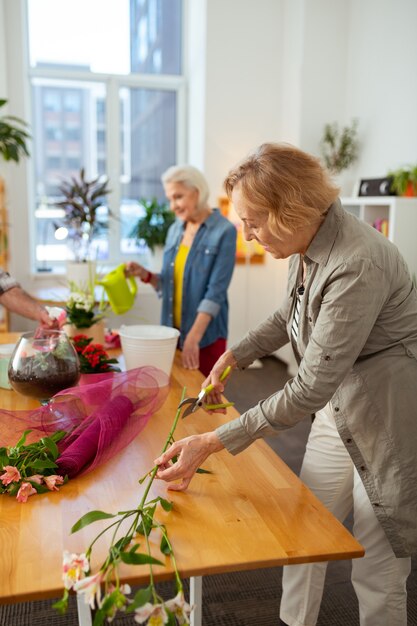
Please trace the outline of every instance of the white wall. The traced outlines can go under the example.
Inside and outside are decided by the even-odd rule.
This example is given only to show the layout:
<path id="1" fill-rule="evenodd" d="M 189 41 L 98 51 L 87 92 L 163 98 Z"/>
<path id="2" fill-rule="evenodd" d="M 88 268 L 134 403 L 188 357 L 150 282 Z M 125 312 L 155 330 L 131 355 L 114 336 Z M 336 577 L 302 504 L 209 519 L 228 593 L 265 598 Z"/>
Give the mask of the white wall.
<path id="1" fill-rule="evenodd" d="M 417 13 L 417 0 L 350 0 L 350 18 L 348 26 L 348 71 L 346 85 L 346 98 L 348 114 L 359 118 L 362 137 L 362 149 L 360 159 L 354 172 L 361 177 L 377 177 L 385 175 L 388 170 L 411 162 L 417 163 L 417 39 L 416 35 Z"/>

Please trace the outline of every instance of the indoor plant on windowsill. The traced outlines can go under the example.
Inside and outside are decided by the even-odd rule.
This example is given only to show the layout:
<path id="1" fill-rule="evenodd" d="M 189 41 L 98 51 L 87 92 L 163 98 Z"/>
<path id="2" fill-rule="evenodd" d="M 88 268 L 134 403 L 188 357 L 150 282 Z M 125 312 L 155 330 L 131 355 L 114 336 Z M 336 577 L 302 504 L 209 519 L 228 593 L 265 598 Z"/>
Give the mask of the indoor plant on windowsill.
<path id="1" fill-rule="evenodd" d="M 95 280 L 95 263 L 91 258 L 91 245 L 94 237 L 108 230 L 108 221 L 99 218 L 99 209 L 105 206 L 105 198 L 110 192 L 107 186 L 109 180 L 105 177 L 99 177 L 87 180 L 85 176 L 85 169 L 81 168 L 78 177 L 73 177 L 68 181 L 64 181 L 59 188 L 64 199 L 54 204 L 64 210 L 64 216 L 61 224 L 55 226 L 64 226 L 68 232 L 67 238 L 71 241 L 74 258 L 74 262 L 78 267 L 68 264 L 68 278 L 74 282 L 92 284 Z M 111 211 L 107 209 L 108 216 L 112 217 Z M 77 268 L 78 272 L 73 274 Z"/>
<path id="2" fill-rule="evenodd" d="M 138 202 L 143 208 L 145 212 L 143 216 L 139 218 L 137 222 L 131 231 L 129 236 L 136 239 L 137 243 L 145 243 L 153 255 L 153 270 L 160 271 L 162 263 L 161 255 L 169 227 L 175 220 L 175 215 L 169 208 L 167 203 L 164 202 L 160 203 L 155 197 L 150 200 L 142 199 Z"/>

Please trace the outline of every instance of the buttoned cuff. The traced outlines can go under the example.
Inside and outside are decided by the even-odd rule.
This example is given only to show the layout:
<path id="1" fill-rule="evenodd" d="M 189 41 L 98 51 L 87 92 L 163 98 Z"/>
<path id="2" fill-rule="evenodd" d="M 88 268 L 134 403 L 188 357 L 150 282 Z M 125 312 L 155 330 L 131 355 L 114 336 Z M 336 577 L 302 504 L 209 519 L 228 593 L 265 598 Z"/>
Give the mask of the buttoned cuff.
<path id="1" fill-rule="evenodd" d="M 238 418 L 228 423 L 222 425 L 215 430 L 216 433 L 224 447 L 232 454 L 237 454 L 247 448 L 253 441 L 250 437 L 241 423 L 240 418 Z"/>

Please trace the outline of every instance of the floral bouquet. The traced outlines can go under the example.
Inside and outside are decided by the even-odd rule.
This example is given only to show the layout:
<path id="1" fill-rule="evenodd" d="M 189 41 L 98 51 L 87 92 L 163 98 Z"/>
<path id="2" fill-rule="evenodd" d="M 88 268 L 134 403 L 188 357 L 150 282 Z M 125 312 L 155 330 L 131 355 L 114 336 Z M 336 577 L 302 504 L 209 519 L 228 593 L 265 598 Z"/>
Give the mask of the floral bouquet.
<path id="1" fill-rule="evenodd" d="M 57 443 L 66 435 L 65 431 L 58 431 L 37 441 L 30 444 L 26 444 L 27 437 L 31 431 L 26 430 L 15 446 L 8 448 L 4 447 L 0 448 L 0 466 L 3 472 L 0 476 L 0 492 L 16 497 L 17 501 L 23 503 L 27 502 L 29 496 L 50 491 L 58 491 L 58 486 L 64 484 L 67 479 L 57 474 L 57 467 L 56 460 L 59 454 Z"/>
<path id="2" fill-rule="evenodd" d="M 106 352 L 101 344 L 92 343 L 92 339 L 83 334 L 80 334 L 70 338 L 78 355 L 80 363 L 80 372 L 87 374 L 109 372 L 119 372 L 120 368 L 114 364 L 118 363 L 117 358 L 110 358 L 107 352 Z"/>

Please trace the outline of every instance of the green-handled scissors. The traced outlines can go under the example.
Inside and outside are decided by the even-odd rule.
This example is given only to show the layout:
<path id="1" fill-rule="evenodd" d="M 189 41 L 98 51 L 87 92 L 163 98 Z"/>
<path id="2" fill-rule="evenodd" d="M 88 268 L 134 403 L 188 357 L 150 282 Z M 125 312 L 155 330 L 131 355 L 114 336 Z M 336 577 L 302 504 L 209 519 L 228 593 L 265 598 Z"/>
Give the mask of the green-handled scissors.
<path id="1" fill-rule="evenodd" d="M 209 384 L 208 386 L 202 389 L 197 397 L 186 398 L 179 404 L 178 408 L 189 405 L 182 414 L 182 418 L 187 416 L 194 412 L 203 405 L 203 400 L 207 394 L 213 390 L 213 384 Z M 207 405 L 207 408 L 212 410 L 220 408 L 226 408 L 233 405 L 235 403 L 222 403 L 214 405 Z M 220 381 L 223 381 L 229 374 L 231 370 L 231 366 L 227 366 L 223 372 L 220 377 Z"/>

